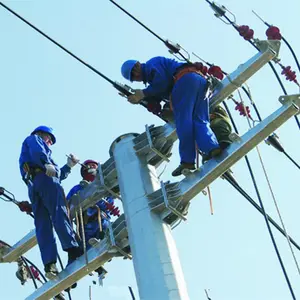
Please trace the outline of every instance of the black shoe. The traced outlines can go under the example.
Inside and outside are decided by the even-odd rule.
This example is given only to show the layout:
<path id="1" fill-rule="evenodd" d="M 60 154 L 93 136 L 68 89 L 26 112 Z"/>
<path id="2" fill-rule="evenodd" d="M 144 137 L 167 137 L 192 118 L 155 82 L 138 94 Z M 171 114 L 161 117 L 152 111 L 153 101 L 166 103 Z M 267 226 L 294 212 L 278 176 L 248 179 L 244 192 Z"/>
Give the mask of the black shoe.
<path id="1" fill-rule="evenodd" d="M 209 157 L 212 158 L 220 156 L 222 153 L 222 149 L 220 148 L 214 148 L 216 149 L 212 149 L 209 153 Z"/>
<path id="2" fill-rule="evenodd" d="M 73 263 L 76 259 L 82 255 L 83 255 L 83 250 L 79 247 L 74 247 L 70 248 L 66 250 L 68 253 L 68 262 L 66 267 Z"/>
<path id="3" fill-rule="evenodd" d="M 229 147 L 232 143 L 233 142 L 223 141 L 219 143 L 221 149 L 224 150 Z"/>
<path id="4" fill-rule="evenodd" d="M 50 279 L 48 280 L 53 280 L 58 274 L 59 273 L 55 262 L 50 263 L 46 264 L 44 270 L 45 270 L 45 274 L 46 278 Z"/>
<path id="5" fill-rule="evenodd" d="M 191 170 L 195 170 L 195 166 L 194 163 L 182 163 L 172 172 L 172 176 L 175 177 L 182 175 L 182 171 L 185 169 Z"/>

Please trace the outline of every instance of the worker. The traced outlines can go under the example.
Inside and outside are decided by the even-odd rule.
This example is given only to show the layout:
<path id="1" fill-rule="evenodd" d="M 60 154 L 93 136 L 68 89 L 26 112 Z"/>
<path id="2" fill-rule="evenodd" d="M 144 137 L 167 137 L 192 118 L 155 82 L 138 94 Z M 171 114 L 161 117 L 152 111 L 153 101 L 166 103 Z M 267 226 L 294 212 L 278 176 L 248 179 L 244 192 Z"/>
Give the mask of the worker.
<path id="1" fill-rule="evenodd" d="M 67 178 L 72 168 L 78 163 L 78 159 L 71 153 L 67 160 L 67 164 L 60 169 L 52 158 L 52 152 L 50 149 L 51 145 L 55 144 L 56 140 L 52 127 L 43 126 L 39 126 L 24 140 L 19 160 L 19 164 L 21 175 L 28 187 L 29 195 L 33 210 L 37 241 L 39 246 L 47 278 L 52 279 L 59 273 L 56 266 L 57 256 L 57 248 L 55 238 L 53 232 L 53 226 L 62 245 L 62 249 L 68 253 L 68 265 L 82 255 L 82 250 L 75 238 L 75 233 L 73 229 L 67 213 L 64 191 L 61 185 L 61 181 Z"/>
<path id="2" fill-rule="evenodd" d="M 92 239 L 103 239 L 105 235 L 105 232 L 109 225 L 111 217 L 111 212 L 108 208 L 115 203 L 112 197 L 108 197 L 105 199 L 103 199 L 97 202 L 95 206 L 97 207 L 90 207 L 85 211 L 83 216 L 84 226 L 84 236 L 88 251 L 91 247 L 91 244 L 88 242 Z M 82 189 L 88 184 L 94 181 L 97 172 L 98 162 L 90 159 L 85 161 L 82 165 L 81 170 L 82 181 L 71 189 L 66 198 L 67 198 L 68 202 L 71 202 L 71 206 L 76 204 L 71 201 L 72 196 Z M 103 279 L 106 273 L 106 269 L 100 267 L 95 270 L 100 278 Z M 101 232 L 98 216 L 98 211 L 97 206 L 100 208 L 101 214 Z M 81 224 L 76 224 L 77 228 L 79 228 L 80 236 L 83 237 L 81 228 Z"/>
<path id="3" fill-rule="evenodd" d="M 126 80 L 148 83 L 148 86 L 144 90 L 139 89 L 135 90 L 133 94 L 128 97 L 128 101 L 133 104 L 138 104 L 144 97 L 155 96 L 165 98 L 170 98 L 175 118 L 175 123 L 177 134 L 179 141 L 179 151 L 181 162 L 179 166 L 172 172 L 173 177 L 181 175 L 184 169 L 195 170 L 195 165 L 196 151 L 195 142 L 197 143 L 199 150 L 210 158 L 212 158 L 220 155 L 222 151 L 215 135 L 210 127 L 209 116 L 209 102 L 206 96 L 208 85 L 207 81 L 195 65 L 188 63 L 180 63 L 173 59 L 162 57 L 154 57 L 145 63 L 141 63 L 136 60 L 128 60 L 124 62 L 121 68 L 121 73 Z"/>

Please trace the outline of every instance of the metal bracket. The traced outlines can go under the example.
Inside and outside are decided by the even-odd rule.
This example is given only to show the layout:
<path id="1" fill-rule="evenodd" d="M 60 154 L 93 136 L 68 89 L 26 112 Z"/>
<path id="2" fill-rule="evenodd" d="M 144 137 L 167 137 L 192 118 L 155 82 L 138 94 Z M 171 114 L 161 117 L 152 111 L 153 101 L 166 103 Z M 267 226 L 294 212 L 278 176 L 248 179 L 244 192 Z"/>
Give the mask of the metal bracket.
<path id="1" fill-rule="evenodd" d="M 171 205 L 170 205 L 164 182 L 162 181 L 160 182 L 163 198 L 163 200 L 166 208 L 173 213 L 179 218 L 185 221 L 188 219 L 184 216 L 184 215 Z"/>
<path id="2" fill-rule="evenodd" d="M 150 150 L 152 151 L 165 161 L 167 162 L 171 162 L 170 161 L 167 156 L 166 156 L 157 150 L 153 145 L 152 137 L 150 131 L 151 126 L 150 128 L 146 123 L 145 127 L 146 131 L 147 140 L 149 144 Z"/>
<path id="3" fill-rule="evenodd" d="M 292 95 L 288 95 L 282 96 L 279 97 L 279 101 L 282 105 L 287 104 L 289 103 L 293 105 L 297 108 L 298 108 L 298 113 L 296 114 L 297 116 L 300 112 L 299 110 L 300 104 L 300 94 L 296 94 Z"/>
<path id="4" fill-rule="evenodd" d="M 129 259 L 132 259 L 132 255 L 131 255 L 127 253 L 120 247 L 119 246 L 116 242 L 113 231 L 112 226 L 110 223 L 108 226 L 108 235 L 110 243 L 112 248 L 115 249 L 125 257 Z"/>
<path id="5" fill-rule="evenodd" d="M 102 168 L 101 164 L 99 162 L 98 166 L 98 170 L 100 181 L 101 186 L 115 198 L 119 198 L 117 199 L 121 200 L 120 196 L 110 189 L 105 183 L 105 181 Z"/>

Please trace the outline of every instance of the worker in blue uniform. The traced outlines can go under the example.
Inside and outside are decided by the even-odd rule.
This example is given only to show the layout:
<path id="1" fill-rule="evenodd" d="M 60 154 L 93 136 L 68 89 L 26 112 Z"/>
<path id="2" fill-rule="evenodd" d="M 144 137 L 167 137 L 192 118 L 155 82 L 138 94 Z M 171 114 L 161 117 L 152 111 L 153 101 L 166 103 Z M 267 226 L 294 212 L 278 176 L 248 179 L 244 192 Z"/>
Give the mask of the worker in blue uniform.
<path id="1" fill-rule="evenodd" d="M 210 158 L 220 155 L 222 151 L 214 134 L 210 127 L 209 114 L 209 101 L 206 96 L 208 85 L 207 81 L 195 65 L 178 62 L 176 60 L 163 57 L 154 57 L 145 63 L 141 63 L 136 60 L 128 60 L 124 62 L 121 68 L 121 72 L 124 78 L 131 81 L 137 81 L 149 84 L 144 90 L 136 89 L 133 95 L 128 96 L 128 101 L 133 104 L 138 104 L 144 97 L 155 96 L 166 98 L 170 98 L 175 118 L 175 122 L 177 134 L 179 141 L 179 150 L 181 161 L 180 165 L 172 172 L 173 177 L 181 175 L 184 169 L 195 170 L 196 149 L 195 144 L 196 142 L 199 150 Z"/>
<path id="2" fill-rule="evenodd" d="M 111 217 L 110 215 L 111 213 L 106 204 L 114 204 L 114 199 L 110 197 L 105 198 L 97 202 L 95 206 L 99 206 L 101 213 L 101 232 L 98 216 L 98 211 L 97 207 L 89 207 L 84 213 L 83 218 L 84 232 L 84 236 L 88 251 L 91 247 L 91 244 L 88 242 L 92 239 L 96 239 L 98 240 L 104 238 L 105 232 L 109 225 Z M 98 164 L 96 161 L 90 159 L 85 161 L 82 165 L 81 170 L 82 181 L 71 189 L 66 197 L 71 206 L 76 204 L 71 201 L 72 196 L 81 190 L 88 184 L 94 181 L 96 175 Z M 103 267 L 99 267 L 99 268 L 95 270 L 98 274 L 99 278 L 103 279 L 107 272 Z M 83 237 L 81 228 L 81 224 L 76 224 L 77 228 L 79 228 L 80 236 Z"/>
<path id="3" fill-rule="evenodd" d="M 39 246 L 43 263 L 45 267 L 46 276 L 51 280 L 59 273 L 56 267 L 57 255 L 57 248 L 53 230 L 54 227 L 64 251 L 68 252 L 68 265 L 82 255 L 82 250 L 75 238 L 75 233 L 73 229 L 67 213 L 64 191 L 61 185 L 61 181 L 65 179 L 79 160 L 72 154 L 68 157 L 67 164 L 60 169 L 52 158 L 52 152 L 50 148 L 56 141 L 52 128 L 45 126 L 39 126 L 23 142 L 19 160 L 19 164 L 21 175 L 28 187 L 30 201 L 31 201 L 35 224 L 37 241 Z"/>

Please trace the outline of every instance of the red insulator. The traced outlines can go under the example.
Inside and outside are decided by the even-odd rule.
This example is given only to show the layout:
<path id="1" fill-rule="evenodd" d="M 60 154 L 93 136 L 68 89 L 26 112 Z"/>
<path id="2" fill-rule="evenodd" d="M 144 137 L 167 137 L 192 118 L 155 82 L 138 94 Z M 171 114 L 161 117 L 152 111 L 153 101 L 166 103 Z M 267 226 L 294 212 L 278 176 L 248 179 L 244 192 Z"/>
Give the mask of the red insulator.
<path id="1" fill-rule="evenodd" d="M 31 204 L 27 201 L 20 201 L 18 205 L 20 210 L 23 212 L 26 212 L 28 214 L 32 213 L 32 208 Z"/>
<path id="2" fill-rule="evenodd" d="M 161 104 L 159 102 L 155 101 L 156 102 L 149 102 L 147 105 L 147 109 L 148 111 L 154 113 L 152 114 L 157 114 L 161 112 L 162 108 L 161 109 Z"/>
<path id="3" fill-rule="evenodd" d="M 208 74 L 213 76 L 219 79 L 220 80 L 222 80 L 224 78 L 224 74 L 222 73 L 222 69 L 218 66 L 211 66 L 208 70 Z"/>
<path id="4" fill-rule="evenodd" d="M 254 35 L 254 31 L 253 30 L 248 27 L 250 26 L 244 25 L 240 26 L 238 26 L 238 31 L 240 35 L 241 36 L 246 40 L 248 41 L 252 39 L 253 39 Z"/>
<path id="5" fill-rule="evenodd" d="M 266 31 L 266 33 L 268 40 L 281 40 L 282 36 L 281 36 L 279 28 L 274 26 L 270 26 Z"/>
<path id="6" fill-rule="evenodd" d="M 36 280 L 40 280 L 40 275 L 36 268 L 32 266 L 28 267 L 30 268 L 32 274 Z"/>
<path id="7" fill-rule="evenodd" d="M 112 204 L 107 202 L 105 203 L 106 205 L 106 207 L 109 212 L 114 216 L 118 216 L 119 218 L 120 214 L 119 208 L 118 208 Z"/>
<path id="8" fill-rule="evenodd" d="M 291 66 L 287 66 L 287 67 L 282 66 L 282 70 L 281 74 L 285 76 L 287 81 L 292 81 L 298 84 L 296 77 L 296 73 L 291 68 Z"/>
<path id="9" fill-rule="evenodd" d="M 195 66 L 204 76 L 207 75 L 208 70 L 207 66 L 204 66 L 203 63 L 199 62 L 195 62 L 194 64 Z"/>
<path id="10" fill-rule="evenodd" d="M 242 102 L 238 103 L 237 102 L 235 109 L 235 110 L 239 111 L 240 115 L 245 116 L 247 115 L 252 121 L 252 118 L 250 114 L 250 110 L 249 106 L 244 106 Z"/>

